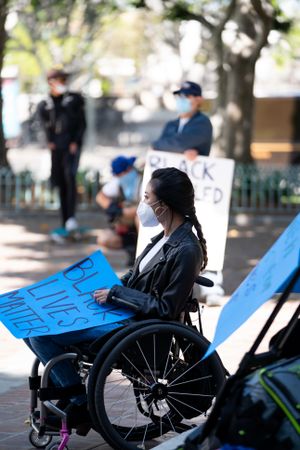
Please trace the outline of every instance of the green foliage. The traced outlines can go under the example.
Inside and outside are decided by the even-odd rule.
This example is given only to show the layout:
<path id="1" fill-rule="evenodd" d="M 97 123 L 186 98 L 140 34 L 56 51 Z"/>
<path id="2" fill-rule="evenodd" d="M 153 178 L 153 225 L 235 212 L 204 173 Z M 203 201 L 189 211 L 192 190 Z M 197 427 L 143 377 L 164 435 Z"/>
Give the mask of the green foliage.
<path id="1" fill-rule="evenodd" d="M 172 20 L 184 20 L 189 18 L 189 15 L 191 11 L 191 5 L 184 1 L 180 1 L 176 2 L 166 10 L 164 15 L 167 19 Z"/>

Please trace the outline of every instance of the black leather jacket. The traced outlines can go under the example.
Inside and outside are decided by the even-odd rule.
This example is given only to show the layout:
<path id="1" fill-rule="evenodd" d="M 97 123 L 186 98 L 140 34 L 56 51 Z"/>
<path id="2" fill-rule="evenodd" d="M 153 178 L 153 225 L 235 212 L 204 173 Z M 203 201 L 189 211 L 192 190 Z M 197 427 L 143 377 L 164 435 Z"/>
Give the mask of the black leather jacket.
<path id="1" fill-rule="evenodd" d="M 139 271 L 139 263 L 148 252 L 163 236 L 163 232 L 153 238 L 151 242 L 137 259 L 133 268 L 122 278 L 123 286 L 114 285 L 110 290 L 107 301 L 109 303 L 134 310 L 137 314 L 137 318 L 157 318 L 169 320 L 177 320 L 191 294 L 194 282 L 199 273 L 203 257 L 200 245 L 198 239 L 192 231 L 192 226 L 190 222 L 186 221 L 172 233 L 170 237 L 156 255 L 150 260 L 141 273 Z"/>
<path id="2" fill-rule="evenodd" d="M 66 94 L 56 97 L 50 96 L 45 100 L 41 101 L 38 107 L 38 113 L 45 130 L 48 144 L 50 142 L 55 143 L 57 149 L 68 151 L 71 142 L 77 143 L 78 147 L 81 147 L 86 126 L 86 122 L 84 108 L 84 99 L 79 93 L 71 92 L 67 92 Z"/>

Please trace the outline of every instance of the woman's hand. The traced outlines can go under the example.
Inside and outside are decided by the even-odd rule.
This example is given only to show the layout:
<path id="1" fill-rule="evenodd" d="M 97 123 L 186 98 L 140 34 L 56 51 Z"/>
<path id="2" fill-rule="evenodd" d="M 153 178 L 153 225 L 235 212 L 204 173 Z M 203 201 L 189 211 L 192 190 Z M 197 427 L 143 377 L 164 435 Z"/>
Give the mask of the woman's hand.
<path id="1" fill-rule="evenodd" d="M 94 296 L 95 302 L 99 304 L 100 305 L 106 303 L 109 291 L 109 289 L 99 289 L 94 292 Z"/>

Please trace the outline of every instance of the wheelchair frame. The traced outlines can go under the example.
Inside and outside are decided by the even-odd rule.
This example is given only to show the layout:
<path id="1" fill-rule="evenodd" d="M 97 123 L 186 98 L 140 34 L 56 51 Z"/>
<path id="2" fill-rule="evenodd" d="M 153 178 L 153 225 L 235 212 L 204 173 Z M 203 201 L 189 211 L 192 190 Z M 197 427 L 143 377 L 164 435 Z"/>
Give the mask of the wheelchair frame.
<path id="1" fill-rule="evenodd" d="M 185 312 L 182 318 L 187 324 L 176 322 L 166 322 L 158 319 L 141 321 L 119 328 L 89 344 L 87 353 L 82 348 L 81 344 L 77 347 L 69 346 L 76 351 L 66 353 L 53 358 L 46 364 L 42 376 L 38 375 L 40 361 L 36 358 L 33 364 L 30 378 L 31 400 L 29 423 L 31 427 L 29 438 L 31 444 L 38 448 L 44 448 L 49 445 L 48 450 L 60 450 L 67 449 L 67 444 L 70 438 L 70 431 L 67 426 L 67 415 L 51 401 L 55 399 L 68 398 L 82 392 L 85 387 L 85 381 L 89 376 L 88 391 L 88 403 L 94 429 L 102 435 L 112 447 L 120 450 L 127 449 L 145 448 L 145 438 L 149 439 L 148 435 L 156 437 L 158 424 L 152 426 L 150 433 L 147 425 L 142 445 L 138 447 L 118 436 L 112 437 L 115 425 L 112 424 L 112 433 L 107 433 L 108 426 L 103 424 L 103 414 L 107 414 L 104 403 L 100 408 L 95 398 L 95 389 L 99 391 L 99 384 L 104 389 L 105 380 L 100 381 L 102 374 L 101 370 L 115 349 L 126 340 L 131 341 L 133 335 L 142 339 L 146 332 L 151 332 L 151 327 L 158 334 L 160 329 L 166 334 L 168 329 L 174 333 L 178 333 L 176 345 L 183 340 L 184 335 L 190 337 L 192 342 L 188 346 L 192 345 L 203 354 L 210 343 L 204 338 L 202 331 L 201 316 L 198 302 L 194 302 L 190 310 Z M 65 359 L 73 360 L 77 366 L 82 379 L 82 385 L 65 388 L 52 388 L 50 384 L 50 372 L 54 365 Z M 141 393 L 141 389 L 135 388 L 142 399 L 138 400 L 136 393 L 137 407 L 142 414 L 151 418 L 154 408 L 160 400 L 159 390 L 167 390 L 158 378 L 152 376 L 155 382 L 148 386 L 148 396 L 153 395 L 152 405 L 140 406 L 147 403 L 146 395 Z M 206 394 L 188 393 L 188 396 L 199 395 L 210 397 L 214 397 L 226 379 L 226 372 L 217 353 L 206 360 L 212 360 L 212 367 L 214 367 L 214 380 L 216 392 Z M 183 402 L 179 400 L 177 393 L 176 407 L 169 406 L 177 421 L 172 431 L 181 432 L 194 426 L 180 424 L 184 416 L 178 410 Z M 52 430 L 45 424 L 50 412 L 61 419 L 61 430 Z M 195 331 L 189 314 L 191 310 L 195 313 L 198 309 L 199 331 Z M 187 350 L 180 348 L 173 351 L 170 343 L 169 356 L 172 352 L 172 358 L 177 356 L 178 360 L 173 367 L 180 361 L 179 352 L 184 355 Z M 171 428 L 165 424 L 167 419 L 158 418 L 160 428 L 166 429 L 168 433 Z M 211 281 L 200 276 L 197 282 L 203 284 Z M 53 436 L 59 436 L 60 440 L 50 446 Z M 40 415 L 37 414 L 38 398 L 41 404 Z M 182 356 L 183 360 L 179 365 L 185 363 L 186 356 Z M 193 371 L 193 366 L 185 371 Z M 171 413 L 169 411 L 166 415 L 170 421 L 169 417 Z M 198 361 L 194 366 L 200 363 L 201 356 Z M 176 339 L 173 334 L 171 341 Z M 141 378 L 138 373 L 136 378 Z M 113 364 L 111 370 L 115 370 Z M 93 362 L 90 360 L 95 356 Z M 181 419 L 177 413 L 181 414 Z"/>

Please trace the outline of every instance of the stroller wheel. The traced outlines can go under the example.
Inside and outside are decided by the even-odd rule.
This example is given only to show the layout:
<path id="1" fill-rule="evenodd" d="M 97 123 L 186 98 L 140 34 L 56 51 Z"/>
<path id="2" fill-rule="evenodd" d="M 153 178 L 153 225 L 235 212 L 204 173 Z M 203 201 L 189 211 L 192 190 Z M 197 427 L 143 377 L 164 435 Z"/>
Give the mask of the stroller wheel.
<path id="1" fill-rule="evenodd" d="M 31 429 L 29 433 L 29 440 L 32 445 L 37 448 L 41 448 L 40 449 L 44 448 L 51 442 L 52 438 L 52 436 L 46 435 L 40 437 L 38 436 L 38 432 L 33 429 Z"/>
<path id="2" fill-rule="evenodd" d="M 60 446 L 61 442 L 60 444 L 60 441 L 57 442 L 51 445 L 52 446 L 47 449 L 49 450 L 58 450 Z M 68 447 L 66 446 L 65 445 L 64 450 L 68 450 Z"/>

